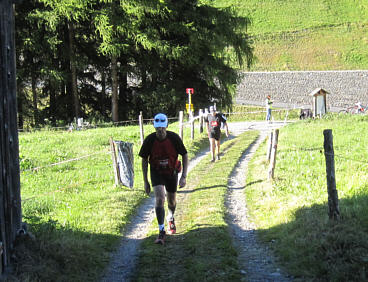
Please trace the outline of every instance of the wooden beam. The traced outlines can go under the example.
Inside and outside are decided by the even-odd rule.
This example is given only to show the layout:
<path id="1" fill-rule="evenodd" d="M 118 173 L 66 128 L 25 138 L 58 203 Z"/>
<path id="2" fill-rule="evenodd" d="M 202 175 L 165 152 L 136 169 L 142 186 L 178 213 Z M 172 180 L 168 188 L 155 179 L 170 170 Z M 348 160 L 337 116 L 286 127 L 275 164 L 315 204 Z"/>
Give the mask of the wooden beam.
<path id="1" fill-rule="evenodd" d="M 3 264 L 6 269 L 10 264 L 10 255 L 17 233 L 21 228 L 21 206 L 20 193 L 19 148 L 17 120 L 16 82 L 15 46 L 14 43 L 14 9 L 12 0 L 1 0 L 0 5 L 0 62 L 2 70 L 0 73 L 0 168 L 0 198 L 1 202 L 0 215 L 1 240 L 3 248 Z"/>
<path id="2" fill-rule="evenodd" d="M 328 214 L 330 219 L 337 220 L 340 218 L 339 202 L 338 197 L 338 193 L 336 187 L 335 166 L 334 157 L 333 140 L 332 129 L 327 129 L 323 131 L 324 137 L 324 149 L 326 165 L 327 191 L 328 189 L 328 206 L 329 210 Z"/>

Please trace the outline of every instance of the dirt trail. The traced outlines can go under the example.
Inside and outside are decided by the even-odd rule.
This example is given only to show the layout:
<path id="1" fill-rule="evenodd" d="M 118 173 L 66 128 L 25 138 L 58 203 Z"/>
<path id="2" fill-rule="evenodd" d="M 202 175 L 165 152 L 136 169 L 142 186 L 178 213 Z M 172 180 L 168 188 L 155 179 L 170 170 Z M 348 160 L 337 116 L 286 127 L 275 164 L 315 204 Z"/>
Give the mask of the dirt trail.
<path id="1" fill-rule="evenodd" d="M 240 254 L 239 261 L 244 277 L 253 281 L 288 281 L 274 265 L 274 260 L 269 252 L 257 242 L 254 231 L 246 216 L 246 209 L 243 190 L 245 181 L 244 172 L 249 159 L 256 148 L 264 139 L 269 131 L 274 128 L 278 128 L 286 124 L 282 122 L 273 122 L 272 124 L 265 122 L 238 122 L 236 123 L 229 123 L 230 138 L 234 138 L 245 131 L 252 130 L 258 130 L 262 133 L 253 146 L 245 152 L 229 180 L 229 193 L 226 204 L 228 208 L 228 222 L 231 228 L 234 242 L 238 249 Z M 142 241 L 146 236 L 148 229 L 155 217 L 154 210 L 154 195 L 144 201 L 138 209 L 137 213 L 125 229 L 120 245 L 116 252 L 112 255 L 110 264 L 100 281 L 129 281 L 134 273 L 135 268 L 139 255 L 140 245 Z M 190 161 L 188 169 L 188 173 L 209 153 L 208 149 L 203 151 Z M 243 173 L 239 173 L 242 169 Z"/>
<path id="2" fill-rule="evenodd" d="M 228 190 L 225 203 L 227 210 L 227 222 L 231 230 L 234 244 L 239 254 L 238 261 L 244 280 L 249 281 L 291 281 L 292 279 L 281 272 L 277 265 L 274 257 L 269 249 L 264 245 L 259 243 L 255 231 L 255 226 L 249 221 L 246 203 L 244 194 L 246 179 L 246 171 L 248 163 L 260 144 L 264 141 L 268 134 L 268 130 L 260 130 L 260 135 L 256 141 L 250 146 L 246 150 L 242 155 L 239 162 L 234 168 L 228 182 Z"/>

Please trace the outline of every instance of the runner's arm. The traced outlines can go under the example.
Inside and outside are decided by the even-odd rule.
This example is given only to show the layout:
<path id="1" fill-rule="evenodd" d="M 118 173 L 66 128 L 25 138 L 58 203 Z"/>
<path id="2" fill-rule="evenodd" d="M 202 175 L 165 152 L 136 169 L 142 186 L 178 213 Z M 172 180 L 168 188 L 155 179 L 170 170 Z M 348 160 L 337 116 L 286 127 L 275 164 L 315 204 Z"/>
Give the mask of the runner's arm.
<path id="1" fill-rule="evenodd" d="M 206 121 L 206 126 L 208 138 L 210 138 L 210 127 L 208 119 Z"/>
<path id="2" fill-rule="evenodd" d="M 226 136 L 228 137 L 229 135 L 229 131 L 228 126 L 226 121 L 224 124 Z"/>
<path id="3" fill-rule="evenodd" d="M 181 177 L 179 181 L 179 187 L 181 188 L 185 186 L 186 185 L 186 181 L 188 166 L 188 155 L 187 153 L 183 155 L 182 156 L 183 169 Z"/>
<path id="4" fill-rule="evenodd" d="M 144 188 L 147 195 L 150 193 L 151 189 L 148 179 L 148 159 L 146 158 L 142 158 L 142 171 L 144 182 Z"/>

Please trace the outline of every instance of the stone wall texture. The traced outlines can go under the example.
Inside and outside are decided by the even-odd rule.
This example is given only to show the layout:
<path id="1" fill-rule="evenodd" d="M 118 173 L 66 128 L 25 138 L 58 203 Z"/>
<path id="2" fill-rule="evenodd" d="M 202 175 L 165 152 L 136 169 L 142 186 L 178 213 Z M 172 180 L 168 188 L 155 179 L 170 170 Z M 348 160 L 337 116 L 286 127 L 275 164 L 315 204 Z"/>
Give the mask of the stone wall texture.
<path id="1" fill-rule="evenodd" d="M 312 108 L 313 99 L 309 94 L 317 88 L 321 88 L 327 91 L 327 106 L 330 111 L 337 111 L 360 102 L 364 105 L 368 105 L 368 71 L 362 70 L 360 71 L 298 71 L 294 72 L 290 71 L 280 72 L 246 72 L 242 73 L 242 79 L 238 86 L 235 100 L 237 104 L 252 105 L 264 105 L 265 100 L 267 95 L 271 95 L 271 97 L 274 102 L 274 107 L 291 108 Z"/>

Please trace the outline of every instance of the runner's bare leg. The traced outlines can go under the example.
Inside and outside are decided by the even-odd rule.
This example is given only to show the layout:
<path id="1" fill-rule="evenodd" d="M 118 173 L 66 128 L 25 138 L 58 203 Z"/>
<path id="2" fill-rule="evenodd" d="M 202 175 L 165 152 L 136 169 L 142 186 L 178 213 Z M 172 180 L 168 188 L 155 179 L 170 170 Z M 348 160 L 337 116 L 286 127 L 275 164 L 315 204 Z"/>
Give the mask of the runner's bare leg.
<path id="1" fill-rule="evenodd" d="M 165 213 L 164 207 L 165 199 L 165 186 L 163 185 L 159 185 L 152 187 L 154 188 L 155 200 L 155 205 L 156 217 L 159 225 L 164 225 Z"/>
<path id="2" fill-rule="evenodd" d="M 215 140 L 214 138 L 210 138 L 210 144 L 211 152 L 212 160 L 216 159 L 215 158 L 215 149 L 216 145 L 215 144 Z"/>
<path id="3" fill-rule="evenodd" d="M 220 140 L 216 140 L 217 154 L 218 157 L 220 153 Z"/>
<path id="4" fill-rule="evenodd" d="M 167 222 L 168 221 L 172 221 L 174 219 L 174 215 L 176 207 L 176 192 L 167 192 L 168 210 Z"/>

